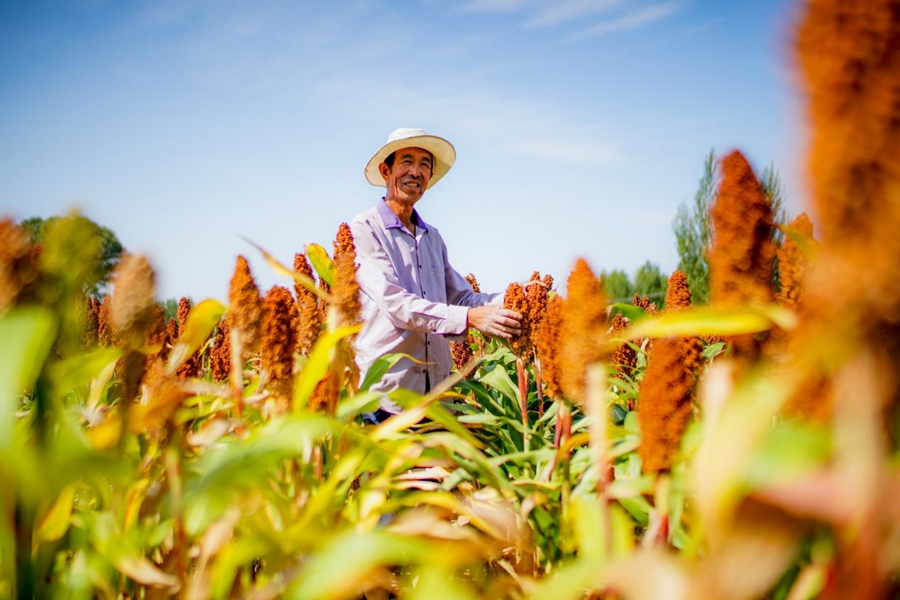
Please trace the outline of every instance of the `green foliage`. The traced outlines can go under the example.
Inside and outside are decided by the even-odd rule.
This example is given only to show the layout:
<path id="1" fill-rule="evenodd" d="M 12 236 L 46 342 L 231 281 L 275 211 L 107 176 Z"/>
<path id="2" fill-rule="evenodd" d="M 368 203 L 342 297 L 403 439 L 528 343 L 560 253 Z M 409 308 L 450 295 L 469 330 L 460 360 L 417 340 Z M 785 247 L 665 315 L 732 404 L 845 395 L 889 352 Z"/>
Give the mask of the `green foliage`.
<path id="1" fill-rule="evenodd" d="M 627 274 L 622 270 L 616 269 L 609 272 L 601 272 L 601 279 L 605 296 L 610 301 L 627 301 L 631 299 L 635 289 Z"/>
<path id="2" fill-rule="evenodd" d="M 60 226 L 62 222 L 73 222 L 79 233 L 91 247 L 97 246 L 94 258 L 88 261 L 82 260 L 83 265 L 96 265 L 96 272 L 85 280 L 85 287 L 84 292 L 91 295 L 96 295 L 101 292 L 106 284 L 124 249 L 116 234 L 108 228 L 100 225 L 81 215 L 76 214 L 62 217 L 55 216 L 45 219 L 38 217 L 34 217 L 23 220 L 19 225 L 27 231 L 33 244 L 44 244 L 47 240 L 49 234 Z M 73 266 L 80 258 L 76 255 L 68 257 Z"/>
<path id="3" fill-rule="evenodd" d="M 711 225 L 709 212 L 719 184 L 715 153 L 712 149 L 704 160 L 703 171 L 692 205 L 688 205 L 684 203 L 680 205 L 673 224 L 677 250 L 680 260 L 677 268 L 685 273 L 692 296 L 692 301 L 696 304 L 708 303 L 710 297 L 708 254 Z"/>
<path id="4" fill-rule="evenodd" d="M 635 277 L 634 289 L 635 293 L 641 296 L 646 296 L 657 303 L 658 306 L 662 306 L 665 296 L 668 279 L 661 271 L 658 265 L 647 260 L 636 272 Z"/>

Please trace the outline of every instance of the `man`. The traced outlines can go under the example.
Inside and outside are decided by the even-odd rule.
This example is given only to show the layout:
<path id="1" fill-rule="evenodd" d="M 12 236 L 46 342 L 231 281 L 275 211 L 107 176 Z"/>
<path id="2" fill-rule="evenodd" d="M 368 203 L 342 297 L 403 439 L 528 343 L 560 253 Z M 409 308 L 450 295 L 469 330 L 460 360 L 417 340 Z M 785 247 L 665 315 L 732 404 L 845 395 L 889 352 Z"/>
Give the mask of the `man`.
<path id="1" fill-rule="evenodd" d="M 401 387 L 424 394 L 449 375 L 452 367 L 450 339 L 464 339 L 470 326 L 488 335 L 509 338 L 520 333 L 521 314 L 502 308 L 502 295 L 475 293 L 463 277 L 450 265 L 445 244 L 436 228 L 423 220 L 414 208 L 427 190 L 441 179 L 453 165 L 456 155 L 454 147 L 445 139 L 429 135 L 422 129 L 400 128 L 391 133 L 387 142 L 372 156 L 365 168 L 365 176 L 371 185 L 387 187 L 386 194 L 377 206 L 356 216 L 350 224 L 354 238 L 359 266 L 357 277 L 361 292 L 363 327 L 356 340 L 357 363 L 364 374 L 378 358 L 388 353 L 406 353 L 419 362 L 400 359 L 372 389 L 388 392 Z M 400 411 L 401 407 L 385 397 L 373 420 L 379 422 Z"/>

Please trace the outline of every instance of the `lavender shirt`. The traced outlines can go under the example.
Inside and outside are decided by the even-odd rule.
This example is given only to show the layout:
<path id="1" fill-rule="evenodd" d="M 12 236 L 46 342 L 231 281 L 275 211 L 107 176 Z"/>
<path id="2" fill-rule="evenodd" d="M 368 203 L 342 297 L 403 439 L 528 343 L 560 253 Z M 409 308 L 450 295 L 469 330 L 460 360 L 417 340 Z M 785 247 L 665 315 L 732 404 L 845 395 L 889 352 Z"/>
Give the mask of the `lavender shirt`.
<path id="1" fill-rule="evenodd" d="M 452 358 L 449 341 L 465 340 L 468 308 L 502 300 L 502 295 L 474 293 L 466 280 L 449 264 L 446 246 L 437 229 L 425 223 L 414 209 L 412 216 L 416 231 L 415 237 L 408 231 L 383 200 L 377 206 L 356 216 L 349 224 L 354 237 L 359 266 L 357 277 L 361 292 L 363 327 L 356 340 L 356 360 L 363 377 L 375 360 L 387 353 L 406 353 L 425 364 L 417 364 L 403 358 L 371 389 L 388 391 L 403 387 L 424 394 L 427 373 L 432 388 L 449 375 L 452 367 Z M 381 407 L 392 414 L 402 409 L 386 398 Z"/>

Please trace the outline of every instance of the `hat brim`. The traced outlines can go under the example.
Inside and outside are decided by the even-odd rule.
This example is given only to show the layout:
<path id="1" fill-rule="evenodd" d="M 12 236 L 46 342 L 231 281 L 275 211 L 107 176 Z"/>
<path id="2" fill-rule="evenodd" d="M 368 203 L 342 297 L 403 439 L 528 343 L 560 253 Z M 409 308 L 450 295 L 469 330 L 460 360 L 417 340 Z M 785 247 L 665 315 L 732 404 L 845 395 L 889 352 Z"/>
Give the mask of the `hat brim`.
<path id="1" fill-rule="evenodd" d="M 379 165 L 392 153 L 402 148 L 415 147 L 423 149 L 431 153 L 435 159 L 431 177 L 426 189 L 430 188 L 450 170 L 456 160 L 456 150 L 450 142 L 440 137 L 429 135 L 422 135 L 409 137 L 392 141 L 381 147 L 370 159 L 365 168 L 365 177 L 370 184 L 375 186 L 386 187 L 386 182 L 379 170 Z"/>

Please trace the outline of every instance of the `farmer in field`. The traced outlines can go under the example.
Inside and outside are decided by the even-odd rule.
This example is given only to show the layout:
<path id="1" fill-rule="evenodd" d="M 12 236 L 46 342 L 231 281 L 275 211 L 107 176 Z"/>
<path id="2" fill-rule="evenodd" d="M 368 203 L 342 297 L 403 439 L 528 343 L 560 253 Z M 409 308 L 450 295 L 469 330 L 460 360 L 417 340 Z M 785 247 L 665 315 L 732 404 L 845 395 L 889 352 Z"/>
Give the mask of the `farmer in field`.
<path id="1" fill-rule="evenodd" d="M 450 341 L 463 340 L 470 326 L 488 335 L 509 338 L 520 333 L 521 314 L 502 308 L 502 294 L 476 294 L 465 279 L 449 263 L 446 245 L 437 229 L 424 221 L 414 208 L 427 190 L 441 179 L 452 168 L 456 155 L 454 147 L 445 139 L 427 134 L 423 129 L 400 128 L 391 133 L 387 142 L 372 156 L 365 168 L 366 179 L 373 185 L 387 188 L 386 193 L 376 206 L 356 216 L 350 224 L 355 242 L 359 266 L 357 277 L 361 292 L 363 327 L 356 340 L 357 363 L 364 374 L 378 358 L 388 353 L 406 353 L 420 362 L 401 359 L 372 388 L 388 392 L 402 387 L 423 394 L 450 374 L 452 363 Z M 372 420 L 380 422 L 402 409 L 386 397 Z"/>

